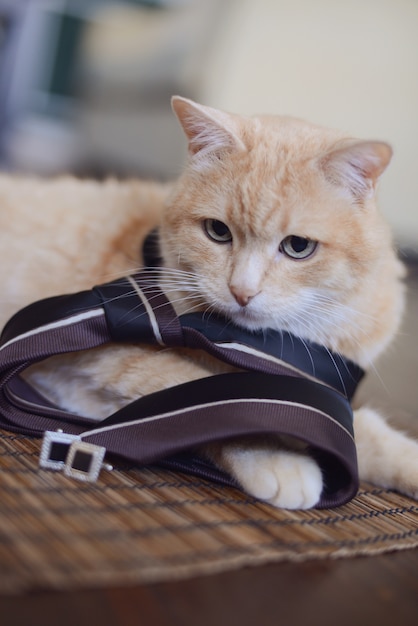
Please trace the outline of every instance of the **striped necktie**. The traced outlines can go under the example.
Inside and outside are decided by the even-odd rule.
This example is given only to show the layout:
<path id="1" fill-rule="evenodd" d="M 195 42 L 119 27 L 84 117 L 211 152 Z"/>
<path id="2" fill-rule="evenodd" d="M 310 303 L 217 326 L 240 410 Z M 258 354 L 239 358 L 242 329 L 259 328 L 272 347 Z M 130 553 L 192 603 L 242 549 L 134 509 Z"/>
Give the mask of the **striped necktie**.
<path id="1" fill-rule="evenodd" d="M 316 344 L 310 344 L 287 333 L 269 330 L 256 334 L 234 327 L 223 318 L 196 313 L 177 316 L 169 301 L 149 272 L 145 271 L 75 294 L 54 297 L 36 302 L 18 312 L 6 325 L 0 339 L 0 426 L 11 431 L 37 436 L 61 429 L 71 439 L 100 447 L 109 455 L 143 465 L 153 463 L 190 473 L 222 483 L 237 486 L 233 479 L 207 461 L 196 456 L 190 451 L 202 444 L 252 434 L 290 435 L 308 443 L 311 455 L 318 461 L 324 474 L 325 486 L 318 507 L 337 506 L 353 498 L 359 486 L 350 401 L 363 372 L 357 365 Z M 139 398 L 99 423 L 65 412 L 44 398 L 18 375 L 28 366 L 54 355 L 93 348 L 110 342 L 149 343 L 171 348 L 186 347 L 204 350 L 213 356 L 244 371 L 213 376 L 173 387 Z M 59 448 L 60 434 L 55 441 Z"/>

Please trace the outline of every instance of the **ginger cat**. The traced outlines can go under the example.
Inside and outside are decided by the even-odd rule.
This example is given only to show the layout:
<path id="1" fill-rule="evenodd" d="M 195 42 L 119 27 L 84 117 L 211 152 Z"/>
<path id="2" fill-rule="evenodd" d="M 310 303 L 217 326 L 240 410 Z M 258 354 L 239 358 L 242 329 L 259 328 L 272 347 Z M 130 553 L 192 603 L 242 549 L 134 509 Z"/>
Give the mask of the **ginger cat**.
<path id="1" fill-rule="evenodd" d="M 250 329 L 280 328 L 308 340 L 322 344 L 368 369 L 396 334 L 404 305 L 402 279 L 403 269 L 394 252 L 389 230 L 376 209 L 375 187 L 391 158 L 391 148 L 383 142 L 354 140 L 340 133 L 286 117 L 267 116 L 248 118 L 222 112 L 176 96 L 171 103 L 188 139 L 189 161 L 178 181 L 171 185 L 143 182 L 98 182 L 76 180 L 71 177 L 48 181 L 0 176 L 0 216 L 2 300 L 0 322 L 2 326 L 15 311 L 32 301 L 61 293 L 78 291 L 133 272 L 142 265 L 141 244 L 151 229 L 159 225 L 162 266 L 157 277 L 179 314 L 199 310 L 219 312 L 237 325 Z M 231 369 L 208 355 L 184 349 L 170 350 L 156 347 L 116 345 L 53 359 L 33 367 L 27 374 L 30 382 L 63 408 L 100 420 L 133 399 L 156 390 Z M 246 439 L 212 446 L 202 451 L 236 478 L 248 493 L 281 508 L 310 508 L 318 502 L 323 486 L 321 470 L 299 445 L 293 448 L 279 440 Z M 355 411 L 355 429 L 361 478 L 418 497 L 418 444 L 390 427 L 374 410 L 365 407 Z"/>

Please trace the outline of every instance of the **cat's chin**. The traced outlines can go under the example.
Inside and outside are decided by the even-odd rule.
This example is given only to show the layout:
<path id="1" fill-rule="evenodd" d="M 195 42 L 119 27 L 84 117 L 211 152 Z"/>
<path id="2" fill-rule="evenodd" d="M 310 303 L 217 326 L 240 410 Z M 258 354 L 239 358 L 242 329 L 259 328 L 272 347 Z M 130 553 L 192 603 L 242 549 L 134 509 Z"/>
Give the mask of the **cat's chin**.
<path id="1" fill-rule="evenodd" d="M 303 333 L 301 333 L 290 325 L 283 319 L 273 319 L 272 317 L 262 313 L 256 312 L 246 308 L 244 308 L 237 311 L 224 313 L 224 316 L 229 318 L 236 326 L 252 332 L 257 332 L 264 331 L 268 329 L 276 331 L 283 331 L 293 333 L 293 334 L 303 336 Z"/>
<path id="2" fill-rule="evenodd" d="M 248 309 L 244 308 L 237 311 L 231 312 L 227 315 L 236 326 L 252 331 L 256 332 L 270 327 L 269 319 Z"/>

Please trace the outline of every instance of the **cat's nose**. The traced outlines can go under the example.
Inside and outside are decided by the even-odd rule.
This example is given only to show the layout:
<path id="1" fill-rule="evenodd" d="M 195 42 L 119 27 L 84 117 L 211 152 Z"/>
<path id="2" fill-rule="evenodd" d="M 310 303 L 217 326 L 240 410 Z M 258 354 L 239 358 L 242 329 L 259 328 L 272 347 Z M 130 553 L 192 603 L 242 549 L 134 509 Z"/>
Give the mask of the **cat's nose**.
<path id="1" fill-rule="evenodd" d="M 249 290 L 246 290 L 242 288 L 238 288 L 231 286 L 230 290 L 235 299 L 240 306 L 243 307 L 247 306 L 250 301 L 257 294 Z"/>

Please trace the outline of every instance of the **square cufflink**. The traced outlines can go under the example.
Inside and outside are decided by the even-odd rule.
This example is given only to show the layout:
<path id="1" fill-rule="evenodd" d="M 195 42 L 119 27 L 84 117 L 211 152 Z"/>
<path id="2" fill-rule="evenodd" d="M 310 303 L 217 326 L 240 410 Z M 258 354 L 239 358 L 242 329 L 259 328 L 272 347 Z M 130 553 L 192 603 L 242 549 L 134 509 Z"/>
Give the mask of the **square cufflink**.
<path id="1" fill-rule="evenodd" d="M 103 463 L 104 458 L 107 448 L 93 444 L 74 439 L 69 449 L 67 459 L 64 468 L 65 475 L 81 481 L 92 482 L 96 482 L 102 468 L 112 469 L 112 466 Z"/>
<path id="2" fill-rule="evenodd" d="M 47 469 L 58 471 L 63 470 L 65 465 L 68 453 L 71 445 L 74 441 L 79 440 L 79 436 L 65 433 L 60 430 L 56 431 L 46 431 L 44 434 L 39 463 L 40 467 Z"/>
<path id="3" fill-rule="evenodd" d="M 105 447 L 100 446 L 82 441 L 80 436 L 68 434 L 61 431 L 46 431 L 44 434 L 39 463 L 40 467 L 57 471 L 63 471 L 66 476 L 82 481 L 89 482 L 96 482 L 102 468 L 109 470 L 114 469 L 111 465 L 103 463 L 104 458 L 106 451 Z"/>

